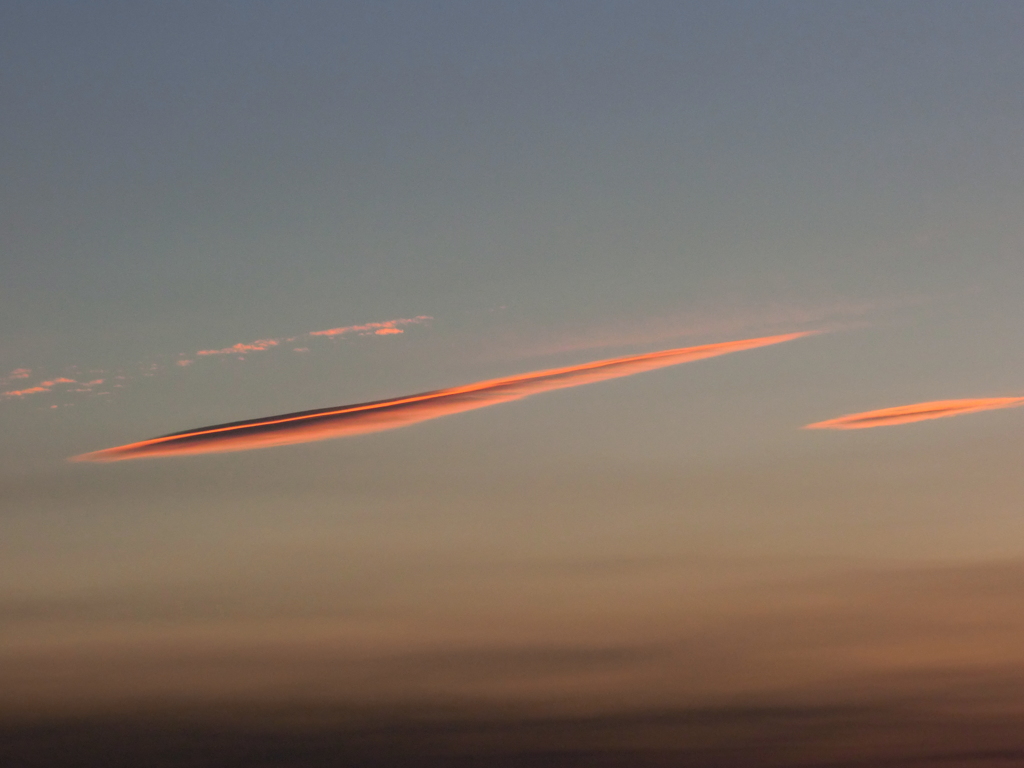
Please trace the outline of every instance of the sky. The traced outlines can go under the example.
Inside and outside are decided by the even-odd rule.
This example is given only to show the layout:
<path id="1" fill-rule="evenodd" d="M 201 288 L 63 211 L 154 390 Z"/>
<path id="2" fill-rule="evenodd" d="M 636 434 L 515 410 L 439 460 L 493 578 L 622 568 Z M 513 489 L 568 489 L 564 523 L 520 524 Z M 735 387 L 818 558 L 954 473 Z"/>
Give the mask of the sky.
<path id="1" fill-rule="evenodd" d="M 890 758 L 894 765 L 1000 765 L 1024 758 L 1024 650 L 1023 410 L 1024 281 L 1024 6 L 1010 2 L 607 2 L 316 2 L 9 2 L 0 11 L 0 757 L 47 750 L 53 721 L 137 734 L 127 764 L 152 764 L 168 738 L 200 753 L 258 741 L 309 765 L 424 759 L 509 764 L 644 764 L 750 764 L 757 743 L 767 766 Z M 219 425 L 268 422 L 269 417 L 384 402 L 388 429 L 325 429 L 272 440 L 230 440 L 113 463 L 70 460 Z M 614 376 L 590 376 L 591 363 L 649 356 L 682 349 L 671 365 L 616 364 Z M 64 751 L 110 765 L 111 756 L 68 724 Z M 295 734 L 321 733 L 315 749 Z"/>

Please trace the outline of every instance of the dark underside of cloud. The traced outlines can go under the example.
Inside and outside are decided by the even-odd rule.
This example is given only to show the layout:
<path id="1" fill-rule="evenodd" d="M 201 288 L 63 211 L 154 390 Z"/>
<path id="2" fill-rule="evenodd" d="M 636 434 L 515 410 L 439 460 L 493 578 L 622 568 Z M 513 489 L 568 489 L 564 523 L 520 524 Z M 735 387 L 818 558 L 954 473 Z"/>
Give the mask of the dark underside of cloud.
<path id="1" fill-rule="evenodd" d="M 216 711 L 51 720 L 0 726 L 0 763 L 5 766 L 90 767 L 234 766 L 259 767 L 340 766 L 538 768 L 562 766 L 769 768 L 794 765 L 803 768 L 1006 768 L 1024 765 L 1024 715 L 1018 706 L 992 706 L 969 696 L 946 697 L 851 705 L 724 707 L 583 716 L 550 716 L 476 708 L 442 707 L 373 712 L 299 706 L 274 712 L 224 708 Z"/>

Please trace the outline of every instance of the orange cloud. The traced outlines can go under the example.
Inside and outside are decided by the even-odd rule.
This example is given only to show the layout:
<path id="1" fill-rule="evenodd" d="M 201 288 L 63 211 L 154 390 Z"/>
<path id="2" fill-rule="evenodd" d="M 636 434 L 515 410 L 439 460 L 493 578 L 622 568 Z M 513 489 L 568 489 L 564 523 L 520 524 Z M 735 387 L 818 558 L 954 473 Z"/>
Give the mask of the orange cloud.
<path id="1" fill-rule="evenodd" d="M 7 396 L 14 396 L 19 397 L 25 395 L 51 391 L 49 387 L 40 386 L 36 386 L 22 390 L 5 391 L 3 394 Z"/>
<path id="2" fill-rule="evenodd" d="M 287 414 L 190 430 L 79 456 L 73 460 L 106 462 L 133 458 L 245 450 L 362 434 L 401 427 L 443 416 L 521 399 L 529 395 L 621 377 L 669 366 L 780 343 L 809 335 L 803 332 L 667 350 L 518 375 L 387 400 Z"/>
<path id="3" fill-rule="evenodd" d="M 278 341 L 274 339 L 263 339 L 248 343 L 239 343 L 229 347 L 217 350 L 200 350 L 196 352 L 197 355 L 206 356 L 228 354 L 243 354 L 248 352 L 263 351 L 267 349 L 279 345 Z"/>
<path id="4" fill-rule="evenodd" d="M 804 429 L 859 429 L 894 425 L 947 417 L 988 410 L 1014 407 L 1024 405 L 1024 397 L 998 397 L 991 398 L 948 400 L 926 402 L 872 411 L 847 415 L 833 419 L 806 425 Z"/>
<path id="5" fill-rule="evenodd" d="M 52 380 L 42 381 L 38 385 L 22 390 L 7 391 L 3 393 L 6 396 L 20 397 L 21 396 L 51 391 L 52 387 L 58 384 L 64 384 L 79 383 L 72 379 L 63 377 L 59 377 Z"/>
<path id="6" fill-rule="evenodd" d="M 404 332 L 396 326 L 410 324 L 418 324 L 434 319 L 429 316 L 418 316 L 414 318 L 401 318 L 397 319 L 309 332 L 308 335 L 333 337 L 353 333 L 361 335 L 383 335 L 400 334 Z M 239 343 L 226 348 L 218 349 L 199 350 L 195 353 L 200 356 L 207 356 L 231 354 L 240 355 L 251 352 L 263 351 L 281 344 L 281 339 L 261 339 L 250 343 Z M 177 365 L 186 366 L 188 362 L 178 361 Z M 284 340 L 290 342 L 295 341 L 295 337 L 291 337 Z"/>
<path id="7" fill-rule="evenodd" d="M 31 374 L 31 369 L 23 368 L 19 368 L 14 370 L 3 379 L 6 381 L 24 379 L 28 378 Z"/>
<path id="8" fill-rule="evenodd" d="M 176 365 L 182 367 L 186 367 L 192 364 L 195 360 L 187 359 L 180 359 L 176 361 Z"/>
<path id="9" fill-rule="evenodd" d="M 403 333 L 395 326 L 410 324 L 420 324 L 433 319 L 429 316 L 418 316 L 414 318 L 401 318 L 387 321 L 370 323 L 309 332 L 309 336 L 322 336 L 333 337 L 352 333 L 384 335 L 396 333 Z"/>

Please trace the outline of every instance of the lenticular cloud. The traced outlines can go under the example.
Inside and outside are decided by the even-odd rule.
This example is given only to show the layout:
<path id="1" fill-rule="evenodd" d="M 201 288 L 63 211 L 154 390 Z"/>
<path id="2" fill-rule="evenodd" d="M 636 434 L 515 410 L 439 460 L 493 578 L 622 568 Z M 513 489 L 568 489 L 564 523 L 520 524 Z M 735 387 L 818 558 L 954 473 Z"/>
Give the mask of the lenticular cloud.
<path id="1" fill-rule="evenodd" d="M 804 429 L 859 429 L 894 425 L 954 416 L 987 410 L 1016 407 L 1024 404 L 1024 397 L 999 397 L 933 401 L 847 415 L 833 419 L 806 425 Z"/>
<path id="2" fill-rule="evenodd" d="M 593 362 L 562 368 L 534 372 L 386 400 L 293 413 L 190 430 L 73 457 L 77 461 L 106 462 L 145 457 L 236 451 L 342 437 L 396 428 L 447 415 L 520 399 L 537 393 L 576 386 L 787 341 L 809 335 L 805 332 L 687 347 Z"/>

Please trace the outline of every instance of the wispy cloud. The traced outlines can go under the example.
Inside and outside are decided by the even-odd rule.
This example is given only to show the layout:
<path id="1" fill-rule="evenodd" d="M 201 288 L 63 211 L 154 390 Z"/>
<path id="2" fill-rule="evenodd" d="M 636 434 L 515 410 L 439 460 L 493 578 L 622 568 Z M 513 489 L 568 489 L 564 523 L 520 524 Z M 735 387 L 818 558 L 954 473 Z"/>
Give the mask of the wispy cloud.
<path id="1" fill-rule="evenodd" d="M 806 425 L 804 429 L 860 429 L 901 424 L 954 416 L 988 410 L 1016 407 L 1024 404 L 1024 397 L 999 397 L 933 401 L 846 415 L 836 418 Z"/>
<path id="2" fill-rule="evenodd" d="M 780 343 L 805 336 L 813 332 L 801 332 L 675 349 L 599 361 L 557 369 L 545 370 L 386 400 L 282 415 L 191 430 L 78 456 L 75 460 L 104 462 L 143 457 L 245 450 L 362 434 L 401 427 L 443 416 L 521 399 L 529 395 L 621 377 L 669 366 Z"/>
<path id="3" fill-rule="evenodd" d="M 9 385 L 13 382 L 26 379 L 31 375 L 31 370 L 26 368 L 19 368 L 0 378 L 0 387 Z M 9 397 L 18 397 L 24 394 L 32 394 L 24 390 L 12 390 L 0 393 L 4 396 Z"/>
<path id="4" fill-rule="evenodd" d="M 77 378 L 59 377 L 39 382 L 32 386 L 23 386 L 32 375 L 32 370 L 24 367 L 15 369 L 5 376 L 0 376 L 0 400 L 12 401 L 26 396 L 51 392 L 57 384 L 77 384 L 74 388 L 63 390 L 70 393 L 109 395 L 108 391 L 100 392 L 95 389 L 107 380 L 113 381 L 111 388 L 123 389 L 139 377 L 153 377 L 166 371 L 190 367 L 200 359 L 221 356 L 230 356 L 242 360 L 246 354 L 267 351 L 285 344 L 315 337 L 335 337 L 347 334 L 367 336 L 387 336 L 405 333 L 399 326 L 424 323 L 434 318 L 423 315 L 411 318 L 401 318 L 299 334 L 298 336 L 258 339 L 254 341 L 237 343 L 227 347 L 198 350 L 190 356 L 183 353 L 172 359 L 162 355 L 156 357 L 160 362 L 146 361 L 128 369 L 117 369 L 110 371 L 80 368 L 75 365 L 63 367 L 63 372 Z M 310 346 L 293 347 L 296 352 L 310 352 Z M 104 376 L 90 381 L 83 381 L 88 374 Z M 1 388 L 13 385 L 17 387 L 5 391 Z"/>
<path id="5" fill-rule="evenodd" d="M 575 329 L 570 326 L 522 325 L 516 330 L 505 330 L 503 344 L 498 348 L 492 344 L 483 354 L 487 357 L 524 357 L 643 344 L 669 343 L 690 336 L 725 336 L 755 334 L 771 334 L 796 328 L 813 328 L 818 330 L 835 331 L 863 325 L 870 314 L 902 306 L 898 303 L 838 300 L 815 304 L 788 304 L 784 303 L 725 305 L 714 305 L 639 319 L 613 317 Z"/>
<path id="6" fill-rule="evenodd" d="M 398 325 L 420 324 L 433 319 L 429 316 L 418 316 L 413 318 L 403 318 L 308 332 L 303 336 L 318 337 L 335 337 L 352 334 L 365 336 L 372 335 L 384 336 L 405 333 Z M 264 351 L 276 347 L 285 342 L 294 342 L 300 337 L 289 337 L 285 338 L 267 338 L 245 343 L 239 343 L 224 348 L 199 350 L 195 354 L 199 356 L 230 355 L 243 355 L 247 353 Z M 188 365 L 188 363 L 179 361 L 178 365 Z"/>
<path id="7" fill-rule="evenodd" d="M 240 343 L 221 349 L 214 349 L 200 350 L 196 352 L 197 355 L 204 356 L 232 354 L 238 355 L 253 352 L 262 351 L 277 346 L 280 342 L 275 339 L 262 339 L 247 343 Z"/>
<path id="8" fill-rule="evenodd" d="M 15 397 L 51 391 L 49 387 L 39 386 L 31 387 L 21 390 L 13 390 L 2 393 L 7 396 Z"/>
<path id="9" fill-rule="evenodd" d="M 7 383 L 11 381 L 26 379 L 30 377 L 31 373 L 31 369 L 25 368 L 18 368 L 0 379 L 0 383 Z"/>
<path id="10" fill-rule="evenodd" d="M 420 324 L 432 320 L 432 317 L 423 315 L 412 318 L 401 318 L 387 321 L 348 326 L 309 332 L 308 335 L 315 336 L 335 337 L 348 334 L 369 335 L 384 335 L 395 334 L 404 332 L 396 326 L 412 324 Z"/>
<path id="11" fill-rule="evenodd" d="M 54 379 L 43 381 L 35 386 L 20 390 L 7 391 L 3 393 L 6 396 L 13 397 L 17 397 L 51 391 L 53 387 L 59 384 L 73 384 L 78 383 L 76 380 L 64 377 L 59 377 Z"/>

